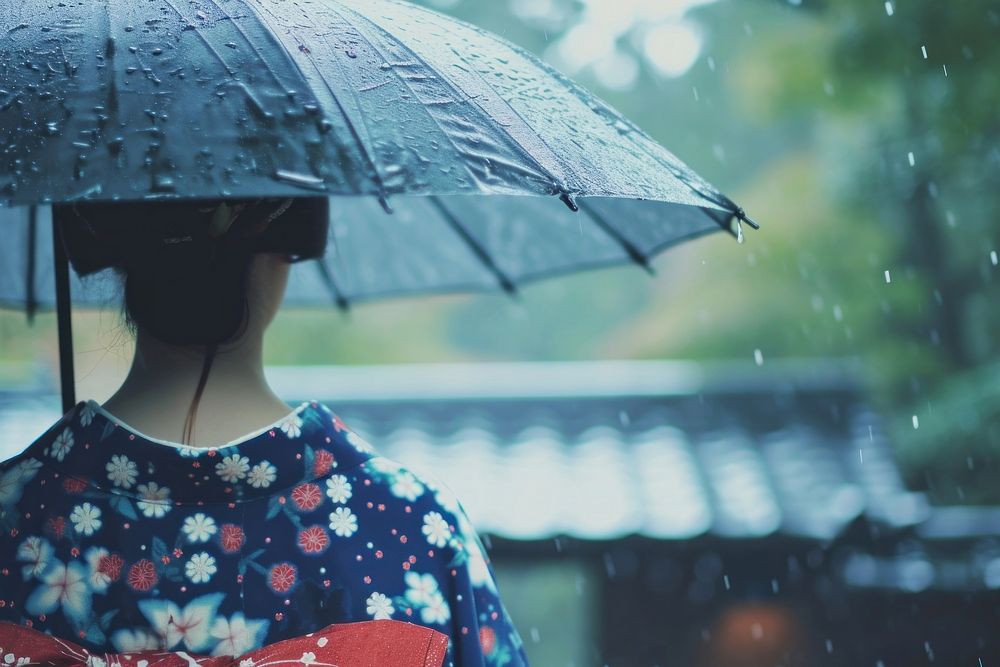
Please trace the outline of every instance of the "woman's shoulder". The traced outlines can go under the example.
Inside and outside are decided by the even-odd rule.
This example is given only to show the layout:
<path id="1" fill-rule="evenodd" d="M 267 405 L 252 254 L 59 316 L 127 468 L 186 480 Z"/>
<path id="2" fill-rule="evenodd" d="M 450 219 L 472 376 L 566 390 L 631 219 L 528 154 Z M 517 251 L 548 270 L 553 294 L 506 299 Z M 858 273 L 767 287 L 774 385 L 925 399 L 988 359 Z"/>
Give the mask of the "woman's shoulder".
<path id="1" fill-rule="evenodd" d="M 380 454 L 372 449 L 371 457 L 360 463 L 357 467 L 354 474 L 359 481 L 363 493 L 383 498 L 389 503 L 402 508 L 405 514 L 422 516 L 428 513 L 435 512 L 453 524 L 466 519 L 464 511 L 458 498 L 445 482 L 432 475 L 417 471 L 396 460 Z"/>

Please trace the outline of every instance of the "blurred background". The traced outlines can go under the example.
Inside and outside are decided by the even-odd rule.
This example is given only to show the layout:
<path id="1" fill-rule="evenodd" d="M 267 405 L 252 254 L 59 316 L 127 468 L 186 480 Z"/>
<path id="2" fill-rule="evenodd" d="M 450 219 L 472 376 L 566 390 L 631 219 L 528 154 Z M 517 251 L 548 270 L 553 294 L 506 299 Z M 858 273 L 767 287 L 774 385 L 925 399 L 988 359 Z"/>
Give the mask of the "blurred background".
<path id="1" fill-rule="evenodd" d="M 453 486 L 485 538 L 508 606 L 536 666 L 997 665 L 1000 654 L 1000 297 L 1000 2 L 991 0 L 499 0 L 426 0 L 426 4 L 496 32 L 538 54 L 604 98 L 745 208 L 764 227 L 740 246 L 722 233 L 669 251 L 655 260 L 653 278 L 631 266 L 529 285 L 517 296 L 449 296 L 366 304 L 347 313 L 285 309 L 269 331 L 266 358 L 272 383 L 286 400 L 324 399 L 382 452 Z M 41 313 L 29 327 L 23 313 L 0 312 L 0 457 L 19 452 L 59 415 L 55 317 Z M 132 345 L 115 307 L 74 313 L 78 399 L 110 397 L 128 370 Z"/>

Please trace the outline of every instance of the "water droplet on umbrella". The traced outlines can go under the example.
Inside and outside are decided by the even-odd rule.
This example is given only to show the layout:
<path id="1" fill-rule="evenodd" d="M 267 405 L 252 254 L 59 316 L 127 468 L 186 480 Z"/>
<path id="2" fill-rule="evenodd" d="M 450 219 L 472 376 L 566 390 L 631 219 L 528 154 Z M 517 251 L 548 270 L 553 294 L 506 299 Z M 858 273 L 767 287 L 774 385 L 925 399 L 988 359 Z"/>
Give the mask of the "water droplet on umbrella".
<path id="1" fill-rule="evenodd" d="M 153 179 L 153 184 L 152 188 L 154 192 L 174 192 L 176 189 L 175 181 L 170 176 L 162 175 L 156 175 Z"/>
<path id="2" fill-rule="evenodd" d="M 290 183 L 294 185 L 311 188 L 322 188 L 325 183 L 323 179 L 310 175 L 297 172 L 279 169 L 275 171 L 274 178 L 280 181 Z"/>

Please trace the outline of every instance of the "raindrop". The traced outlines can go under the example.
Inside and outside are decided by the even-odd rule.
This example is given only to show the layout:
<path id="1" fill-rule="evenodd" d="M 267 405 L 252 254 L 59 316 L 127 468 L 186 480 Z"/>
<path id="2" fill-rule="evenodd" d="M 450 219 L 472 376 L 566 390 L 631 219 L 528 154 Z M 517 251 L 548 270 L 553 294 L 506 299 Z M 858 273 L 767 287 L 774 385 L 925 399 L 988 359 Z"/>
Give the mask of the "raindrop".
<path id="1" fill-rule="evenodd" d="M 728 575 L 723 575 L 723 580 L 724 586 L 726 590 L 730 590 L 731 588 L 731 583 Z"/>
<path id="2" fill-rule="evenodd" d="M 152 188 L 154 192 L 172 192 L 176 190 L 176 186 L 175 181 L 171 177 L 164 175 L 156 175 L 153 180 Z"/>
<path id="3" fill-rule="evenodd" d="M 841 306 L 838 304 L 833 307 L 833 314 L 836 321 L 840 322 L 843 318 L 843 312 Z"/>
<path id="4" fill-rule="evenodd" d="M 914 154 L 911 150 L 911 152 L 908 152 L 908 160 L 909 164 L 911 167 L 915 166 L 915 159 Z"/>
<path id="5" fill-rule="evenodd" d="M 624 427 L 628 427 L 630 424 L 630 417 L 626 411 L 623 410 L 619 412 L 619 420 L 620 424 Z"/>
<path id="6" fill-rule="evenodd" d="M 59 129 L 58 125 L 55 121 L 51 121 L 46 124 L 46 133 L 50 136 L 54 136 L 59 134 Z"/>
<path id="7" fill-rule="evenodd" d="M 827 639 L 825 642 L 825 645 L 827 652 L 832 654 L 833 650 L 833 643 L 831 639 Z"/>
<path id="8" fill-rule="evenodd" d="M 924 59 L 928 58 L 927 50 L 925 45 L 921 45 L 921 52 Z"/>
<path id="9" fill-rule="evenodd" d="M 912 423 L 914 430 L 919 429 L 919 420 L 917 415 L 912 415 Z"/>
<path id="10" fill-rule="evenodd" d="M 996 266 L 998 265 L 998 251 L 994 250 L 990 252 L 990 260 L 993 265 Z"/>
<path id="11" fill-rule="evenodd" d="M 894 13 L 894 9 L 892 4 L 891 1 L 887 0 L 885 3 L 885 8 L 886 14 L 891 17 Z"/>
<path id="12" fill-rule="evenodd" d="M 890 271 L 885 269 L 884 273 L 885 281 L 887 284 L 891 283 L 891 278 Z"/>
<path id="13" fill-rule="evenodd" d="M 152 55 L 157 56 L 162 54 L 163 50 L 162 48 L 157 47 L 152 50 Z"/>
<path id="14" fill-rule="evenodd" d="M 307 174 L 279 169 L 274 174 L 275 179 L 303 187 L 316 188 L 322 188 L 324 184 L 324 180 Z"/>
<path id="15" fill-rule="evenodd" d="M 540 635 L 539 631 L 537 627 L 531 627 L 530 630 L 530 635 L 533 642 L 538 643 L 540 642 Z"/>
<path id="16" fill-rule="evenodd" d="M 196 17 L 201 20 L 205 20 L 207 19 L 207 15 L 203 11 L 199 10 L 196 13 Z"/>
<path id="17" fill-rule="evenodd" d="M 615 565 L 612 557 L 610 553 L 606 552 L 603 555 L 604 563 L 607 575 L 609 579 L 615 577 L 616 571 Z"/>
<path id="18" fill-rule="evenodd" d="M 762 351 L 759 349 L 754 349 L 754 357 L 756 365 L 762 366 L 764 361 Z"/>
<path id="19" fill-rule="evenodd" d="M 944 76 L 947 77 L 948 75 L 947 65 L 946 64 L 942 64 L 943 72 L 944 72 Z"/>
<path id="20" fill-rule="evenodd" d="M 228 42 L 224 45 L 227 47 L 232 49 L 236 49 L 237 48 L 237 44 L 233 42 Z"/>
<path id="21" fill-rule="evenodd" d="M 716 64 L 714 58 L 710 56 L 707 59 L 708 66 L 710 70 L 714 72 L 716 68 Z"/>
<path id="22" fill-rule="evenodd" d="M 348 47 L 345 51 L 346 55 L 350 58 L 354 59 L 357 58 L 357 54 L 356 50 L 352 47 Z"/>

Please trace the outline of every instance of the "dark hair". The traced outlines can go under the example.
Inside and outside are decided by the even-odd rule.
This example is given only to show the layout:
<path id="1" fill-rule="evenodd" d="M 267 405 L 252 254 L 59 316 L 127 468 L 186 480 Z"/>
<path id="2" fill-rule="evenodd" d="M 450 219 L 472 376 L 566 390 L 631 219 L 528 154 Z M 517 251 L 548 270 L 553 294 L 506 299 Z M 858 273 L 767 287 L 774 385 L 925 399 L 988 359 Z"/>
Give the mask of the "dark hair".
<path id="1" fill-rule="evenodd" d="M 53 210 L 70 262 L 81 277 L 110 267 L 121 276 L 124 286 L 122 310 L 126 326 L 134 336 L 140 326 L 156 339 L 172 345 L 204 345 L 205 352 L 201 373 L 185 422 L 182 443 L 191 441 L 195 416 L 218 346 L 242 337 L 248 324 L 247 280 L 253 255 L 262 252 L 284 253 L 290 263 L 323 256 L 326 247 L 328 220 L 327 198 L 322 198 L 88 203 L 55 205 Z"/>

